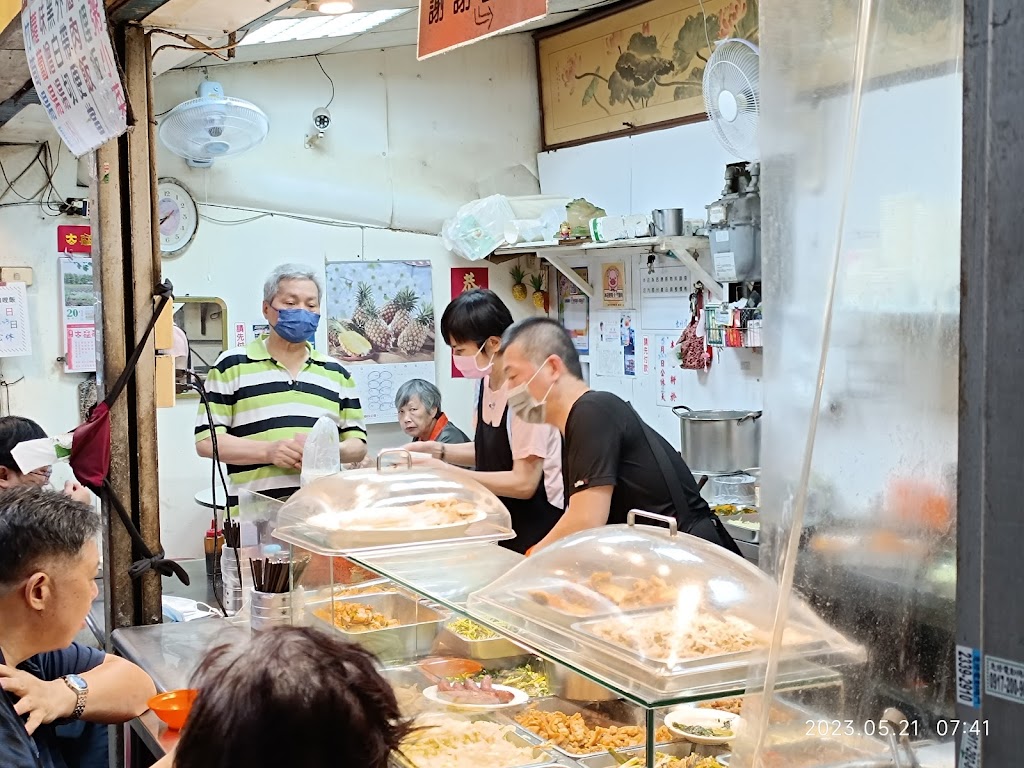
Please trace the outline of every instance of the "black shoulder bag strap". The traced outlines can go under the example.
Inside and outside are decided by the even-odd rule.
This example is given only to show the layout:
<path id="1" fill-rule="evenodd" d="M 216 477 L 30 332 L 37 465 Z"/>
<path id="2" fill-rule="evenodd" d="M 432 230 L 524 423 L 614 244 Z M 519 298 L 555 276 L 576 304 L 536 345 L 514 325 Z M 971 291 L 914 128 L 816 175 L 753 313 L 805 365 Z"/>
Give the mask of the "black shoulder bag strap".
<path id="1" fill-rule="evenodd" d="M 689 510 L 689 506 L 682 491 L 682 486 L 676 469 L 672 464 L 663 446 L 651 436 L 651 429 L 640 417 L 634 408 L 629 405 L 654 456 L 659 469 L 664 477 L 677 515 L 682 511 Z M 711 517 L 723 547 L 737 555 L 743 557 L 742 553 L 732 537 L 725 528 L 718 516 L 712 512 Z M 694 521 L 682 531 L 687 534 L 700 519 Z"/>

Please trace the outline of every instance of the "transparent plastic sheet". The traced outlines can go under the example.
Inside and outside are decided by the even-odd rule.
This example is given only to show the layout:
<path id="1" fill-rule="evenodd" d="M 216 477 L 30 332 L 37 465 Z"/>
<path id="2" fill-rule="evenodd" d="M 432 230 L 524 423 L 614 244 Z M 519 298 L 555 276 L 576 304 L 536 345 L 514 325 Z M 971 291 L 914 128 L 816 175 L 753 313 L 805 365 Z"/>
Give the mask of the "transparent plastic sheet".
<path id="1" fill-rule="evenodd" d="M 954 690 L 955 497 L 958 352 L 962 5 L 951 0 L 790 0 L 761 5 L 761 135 L 764 284 L 766 300 L 780 308 L 779 321 L 767 327 L 761 504 L 761 567 L 774 574 L 782 587 L 771 657 L 749 668 L 748 688 L 764 688 L 771 706 L 744 704 L 748 727 L 734 745 L 732 766 L 765 768 L 833 765 L 891 752 L 881 720 L 886 707 L 899 707 L 910 722 L 897 731 L 913 740 L 951 742 Z M 835 628 L 867 646 L 867 664 L 836 667 L 843 684 L 814 692 L 783 692 L 778 684 L 777 655 L 792 596 L 804 597 Z M 785 729 L 772 717 L 775 706 L 796 697 L 806 708 L 804 727 Z M 922 766 L 953 766 L 952 749 L 939 748 Z"/>
<path id="2" fill-rule="evenodd" d="M 454 217 L 444 222 L 440 233 L 443 243 L 447 249 L 468 260 L 480 260 L 485 258 L 504 243 L 506 227 L 515 217 L 507 199 L 501 195 L 494 195 L 464 204 Z"/>

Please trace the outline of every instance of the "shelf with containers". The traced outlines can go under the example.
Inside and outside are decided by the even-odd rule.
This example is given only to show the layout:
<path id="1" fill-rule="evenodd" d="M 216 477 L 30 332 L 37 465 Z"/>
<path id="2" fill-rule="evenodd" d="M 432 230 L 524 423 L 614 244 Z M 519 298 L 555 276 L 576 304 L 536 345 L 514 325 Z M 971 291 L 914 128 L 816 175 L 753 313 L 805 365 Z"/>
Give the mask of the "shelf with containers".
<path id="1" fill-rule="evenodd" d="M 434 716 L 480 717 L 509 726 L 509 734 L 554 751 L 552 762 L 608 760 L 607 744 L 654 754 L 687 755 L 697 747 L 665 728 L 666 709 L 757 693 L 749 674 L 768 658 L 777 589 L 771 577 L 724 549 L 676 532 L 674 523 L 638 512 L 626 523 L 575 533 L 527 559 L 497 544 L 513 536 L 507 512 L 489 490 L 448 470 L 407 466 L 349 471 L 313 481 L 278 509 L 273 537 L 289 546 L 292 571 L 290 623 L 316 626 L 375 651 L 395 685 L 421 687 L 419 701 L 432 682 L 446 687 L 452 674 L 435 674 L 424 660 L 447 657 L 463 674 L 493 671 L 499 681 L 543 679 L 545 687 L 531 692 L 529 704 L 476 715 L 446 711 L 462 705 L 431 703 L 423 709 Z M 842 684 L 837 666 L 861 662 L 862 650 L 825 624 L 805 605 L 796 603 L 781 639 L 778 681 L 773 690 L 799 691 L 803 698 Z M 724 748 L 702 746 L 693 754 L 710 757 Z M 590 741 L 597 752 L 579 752 Z"/>

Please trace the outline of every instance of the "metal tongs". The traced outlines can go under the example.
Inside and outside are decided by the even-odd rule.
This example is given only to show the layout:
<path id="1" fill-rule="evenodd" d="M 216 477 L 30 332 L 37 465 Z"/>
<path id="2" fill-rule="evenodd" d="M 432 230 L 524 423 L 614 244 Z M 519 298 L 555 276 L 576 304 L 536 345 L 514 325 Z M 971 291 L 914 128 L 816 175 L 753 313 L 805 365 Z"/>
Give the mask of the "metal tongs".
<path id="1" fill-rule="evenodd" d="M 890 707 L 885 710 L 882 716 L 882 721 L 890 726 L 888 730 L 888 740 L 895 768 L 920 768 L 920 765 L 913 751 L 908 734 L 908 719 L 901 711 Z M 907 758 L 906 762 L 900 757 L 901 747 Z"/>

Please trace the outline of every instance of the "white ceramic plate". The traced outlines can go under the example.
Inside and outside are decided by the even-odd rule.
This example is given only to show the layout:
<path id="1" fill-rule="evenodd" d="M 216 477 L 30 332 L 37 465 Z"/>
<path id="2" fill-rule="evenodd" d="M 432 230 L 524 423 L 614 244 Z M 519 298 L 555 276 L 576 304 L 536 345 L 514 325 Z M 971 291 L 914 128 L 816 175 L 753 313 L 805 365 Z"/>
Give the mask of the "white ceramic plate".
<path id="1" fill-rule="evenodd" d="M 724 711 L 695 707 L 681 707 L 668 713 L 665 718 L 665 724 L 672 732 L 689 741 L 696 744 L 716 746 L 725 744 L 734 739 L 743 725 L 743 719 L 737 715 Z M 686 726 L 701 726 L 706 728 L 721 727 L 729 727 L 733 735 L 724 737 L 718 736 L 698 736 L 682 729 Z"/>
<path id="2" fill-rule="evenodd" d="M 471 711 L 489 711 L 519 706 L 529 701 L 529 696 L 522 690 L 506 686 L 494 684 L 494 689 L 513 693 L 513 699 L 507 703 L 501 704 L 481 704 L 459 703 L 445 700 L 439 694 L 436 685 L 425 689 L 422 694 L 426 699 L 452 709 Z"/>

